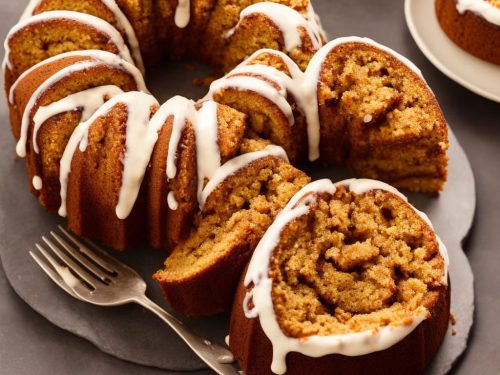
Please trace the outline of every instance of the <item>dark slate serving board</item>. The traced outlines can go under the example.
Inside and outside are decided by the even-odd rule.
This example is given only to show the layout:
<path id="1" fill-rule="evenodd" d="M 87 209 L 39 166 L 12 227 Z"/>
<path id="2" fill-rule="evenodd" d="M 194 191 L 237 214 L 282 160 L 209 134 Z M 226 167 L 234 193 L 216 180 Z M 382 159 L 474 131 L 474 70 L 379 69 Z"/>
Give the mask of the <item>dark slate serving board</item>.
<path id="1" fill-rule="evenodd" d="M 5 126 L 0 131 L 0 166 L 2 187 L 0 191 L 0 255 L 7 278 L 18 295 L 34 309 L 56 325 L 92 342 L 103 351 L 115 356 L 133 362 L 173 370 L 197 370 L 205 367 L 190 351 L 159 319 L 139 306 L 130 305 L 112 308 L 101 308 L 75 300 L 53 284 L 31 259 L 28 252 L 39 239 L 64 220 L 44 212 L 28 191 L 23 161 L 16 161 L 14 157 L 14 143 Z M 465 348 L 473 317 L 473 278 L 469 264 L 461 248 L 461 244 L 472 223 L 475 205 L 474 179 L 466 157 L 455 137 L 451 133 L 450 162 L 450 176 L 444 192 L 438 197 L 410 193 L 410 201 L 429 215 L 450 254 L 451 261 L 450 270 L 452 289 L 452 311 L 456 318 L 455 336 L 451 336 L 451 328 L 440 351 L 429 372 L 436 375 L 446 373 Z M 149 277 L 162 264 L 164 255 L 141 246 L 115 255 L 139 271 L 149 284 L 148 296 L 168 310 L 168 304 L 163 300 L 158 287 Z M 228 315 L 199 319 L 183 319 L 190 326 L 212 339 L 222 343 L 227 332 Z M 343 170 L 330 168 L 308 171 L 316 178 L 327 177 L 336 181 L 350 176 Z M 5 106 L 1 117 L 5 119 Z"/>
<path id="2" fill-rule="evenodd" d="M 75 300 L 50 281 L 34 262 L 28 253 L 40 239 L 58 224 L 64 224 L 64 220 L 43 211 L 28 190 L 24 161 L 15 159 L 15 144 L 9 131 L 7 111 L 5 100 L 0 100 L 0 240 L 0 256 L 7 278 L 18 295 L 36 311 L 58 326 L 90 341 L 103 351 L 119 358 L 136 363 L 172 370 L 196 370 L 207 368 L 167 326 L 151 313 L 138 306 L 132 305 L 110 308 L 101 308 Z M 451 262 L 450 270 L 452 289 L 452 311 L 456 317 L 455 336 L 451 335 L 451 327 L 443 345 L 427 373 L 434 375 L 445 374 L 465 349 L 473 318 L 474 301 L 472 272 L 461 245 L 472 224 L 475 207 L 475 191 L 473 175 L 466 155 L 454 136 L 450 132 L 450 169 L 449 180 L 443 193 L 438 197 L 409 193 L 410 202 L 428 215 L 449 251 Z M 191 78 L 208 76 L 209 71 L 204 67 L 198 65 L 194 71 L 191 64 L 177 62 L 148 71 L 149 87 L 161 102 L 177 94 L 199 99 L 206 92 L 206 88 L 193 86 Z M 141 246 L 116 255 L 120 259 L 138 270 L 148 283 L 148 296 L 153 300 L 168 310 L 169 306 L 163 299 L 159 289 L 149 276 L 163 264 L 164 255 Z M 212 340 L 223 343 L 228 330 L 228 315 L 197 319 L 180 318 L 190 326 Z M 351 177 L 347 171 L 337 168 L 321 169 L 307 170 L 315 178 L 329 177 L 334 181 Z"/>

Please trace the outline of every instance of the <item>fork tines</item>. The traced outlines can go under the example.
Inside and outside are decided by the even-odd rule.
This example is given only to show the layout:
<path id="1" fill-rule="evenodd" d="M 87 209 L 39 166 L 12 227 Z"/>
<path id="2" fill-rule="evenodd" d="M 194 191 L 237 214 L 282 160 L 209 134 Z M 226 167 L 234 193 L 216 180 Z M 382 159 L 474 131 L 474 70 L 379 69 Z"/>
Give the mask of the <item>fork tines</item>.
<path id="1" fill-rule="evenodd" d="M 59 225 L 60 235 L 52 230 L 50 233 L 54 240 L 42 236 L 42 239 L 51 251 L 56 254 L 59 260 L 55 260 L 48 249 L 37 243 L 35 245 L 39 253 L 30 251 L 31 255 L 38 264 L 54 282 L 71 295 L 78 298 L 72 290 L 76 283 L 82 282 L 85 286 L 91 290 L 95 290 L 96 284 L 100 282 L 109 285 L 114 277 L 118 275 L 117 269 L 121 264 L 96 245 L 89 241 L 85 243 Z"/>

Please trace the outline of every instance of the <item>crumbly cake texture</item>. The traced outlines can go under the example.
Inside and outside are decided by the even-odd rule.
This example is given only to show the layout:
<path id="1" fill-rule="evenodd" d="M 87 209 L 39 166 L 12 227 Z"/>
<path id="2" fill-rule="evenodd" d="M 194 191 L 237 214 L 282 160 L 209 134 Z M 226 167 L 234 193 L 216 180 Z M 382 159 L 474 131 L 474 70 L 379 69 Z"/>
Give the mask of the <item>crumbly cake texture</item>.
<path id="1" fill-rule="evenodd" d="M 368 44 L 352 43 L 347 42 L 337 46 L 327 56 L 324 64 L 328 67 L 320 72 L 319 99 L 319 110 L 321 122 L 321 160 L 328 162 L 334 161 L 346 164 L 359 175 L 374 179 L 384 180 L 399 188 L 406 188 L 417 191 L 430 192 L 442 190 L 447 176 L 447 126 L 436 99 L 421 77 L 393 56 L 383 52 Z"/>
<path id="2" fill-rule="evenodd" d="M 376 329 L 389 323 L 393 325 L 404 325 L 411 321 L 413 312 L 420 306 L 430 307 L 438 300 L 442 285 L 444 261 L 439 252 L 439 245 L 432 230 L 407 203 L 395 195 L 378 190 L 360 195 L 347 192 L 344 186 L 340 186 L 332 197 L 326 196 L 318 199 L 308 214 L 291 223 L 282 231 L 281 240 L 274 252 L 270 269 L 270 275 L 274 282 L 273 301 L 278 321 L 282 330 L 290 337 L 324 336 Z"/>
<path id="3" fill-rule="evenodd" d="M 175 309 L 187 315 L 208 315 L 226 310 L 231 305 L 237 280 L 261 237 L 276 215 L 299 189 L 309 182 L 309 177 L 286 162 L 273 156 L 269 156 L 258 160 L 225 179 L 209 196 L 201 212 L 195 219 L 193 228 L 187 239 L 175 248 L 165 262 L 165 269 L 156 273 L 154 277 L 161 285 L 167 298 Z"/>
<path id="4" fill-rule="evenodd" d="M 457 6 L 457 0 L 436 0 L 435 5 L 435 10 L 438 21 L 442 29 L 450 39 L 454 43 L 467 52 L 481 59 L 495 64 L 500 65 L 500 15 L 494 16 L 497 23 L 490 22 L 482 15 L 476 12 L 467 10 L 460 12 Z M 478 0 L 479 3 L 483 1 L 491 4 L 489 13 L 500 13 L 500 3 L 496 0 L 487 1 L 485 0 Z"/>
<path id="5" fill-rule="evenodd" d="M 307 159 L 307 139 L 306 120 L 291 96 L 287 97 L 291 104 L 295 121 L 291 127 L 285 114 L 272 102 L 267 98 L 254 91 L 236 86 L 228 86 L 213 93 L 214 100 L 234 108 L 248 116 L 249 132 L 252 137 L 264 138 L 284 148 L 291 162 L 299 165 L 305 163 Z M 272 67 L 290 76 L 290 72 L 286 63 L 278 56 L 272 53 L 264 52 L 245 61 L 246 65 L 259 65 Z M 261 77 L 258 73 L 250 74 L 229 72 L 230 77 L 244 76 L 251 77 L 257 77 L 277 90 L 281 88 L 275 81 Z"/>
<path id="6" fill-rule="evenodd" d="M 308 208 L 306 212 L 285 222 L 277 234 L 278 242 L 267 242 L 272 248 L 268 259 L 260 258 L 263 248 L 259 248 L 250 263 L 251 277 L 246 269 L 238 286 L 231 316 L 229 344 L 243 371 L 249 375 L 282 373 L 301 374 L 312 371 L 316 374 L 330 374 L 333 367 L 338 374 L 422 374 L 439 347 L 448 328 L 450 296 L 450 288 L 446 279 L 447 262 L 432 228 L 408 203 L 399 196 L 385 190 L 373 189 L 358 194 L 348 191 L 346 184 L 338 183 L 333 194 L 317 191 L 303 196 L 297 203 L 304 202 Z M 383 330 L 411 327 L 424 307 L 425 318 L 408 330 L 401 339 L 383 350 L 370 349 L 360 355 L 339 355 L 351 345 L 361 348 L 364 344 L 369 348 L 388 339 L 392 332 Z M 267 281 L 259 281 L 259 291 L 254 292 L 255 271 L 265 272 L 261 262 L 268 262 L 268 277 L 272 286 L 266 289 Z M 300 345 L 310 343 L 322 353 L 320 357 L 308 356 Z M 263 306 L 262 293 L 269 293 L 272 306 L 272 314 Z M 286 355 L 286 367 L 275 366 L 277 352 Z M 370 333 L 369 339 L 359 341 L 351 335 Z M 319 340 L 332 336 L 332 340 L 321 344 Z M 284 337 L 275 337 L 277 328 Z M 256 292 L 259 296 L 259 305 L 255 305 Z M 278 328 L 271 323 L 274 319 Z"/>

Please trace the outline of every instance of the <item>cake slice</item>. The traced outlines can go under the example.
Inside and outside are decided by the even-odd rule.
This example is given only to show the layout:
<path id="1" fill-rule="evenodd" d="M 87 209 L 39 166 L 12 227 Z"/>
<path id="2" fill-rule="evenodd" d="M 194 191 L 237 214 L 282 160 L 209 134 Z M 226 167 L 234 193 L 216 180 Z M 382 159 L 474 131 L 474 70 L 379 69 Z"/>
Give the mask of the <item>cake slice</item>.
<path id="1" fill-rule="evenodd" d="M 159 106 L 155 98 L 146 93 L 131 91 L 114 97 L 106 102 L 87 120 L 78 125 L 69 140 L 61 161 L 60 173 L 61 195 L 61 206 L 58 214 L 67 217 L 69 228 L 77 235 L 102 242 L 118 250 L 122 250 L 135 244 L 144 239 L 146 235 L 146 201 L 143 182 L 152 151 L 158 137 L 157 130 L 149 126 L 150 119 Z"/>
<path id="2" fill-rule="evenodd" d="M 246 117 L 238 111 L 211 101 L 196 104 L 188 99 L 177 96 L 164 103 L 151 120 L 152 125 L 158 129 L 159 138 L 152 153 L 148 181 L 148 242 L 154 248 L 170 250 L 188 235 L 193 218 L 199 210 L 199 202 L 202 188 L 218 167 L 237 154 L 241 146 L 246 126 Z"/>
<path id="3" fill-rule="evenodd" d="M 107 22 L 120 32 L 131 52 L 133 58 L 139 69 L 144 73 L 144 65 L 140 49 L 139 42 L 133 27 L 115 0 L 94 0 L 78 1 L 56 0 L 32 0 L 22 14 L 21 21 L 31 16 L 45 12 L 61 10 L 73 11 L 91 15 L 99 18 Z"/>
<path id="4" fill-rule="evenodd" d="M 12 83 L 26 70 L 45 59 L 64 52 L 91 49 L 104 50 L 118 55 L 127 61 L 133 64 L 133 59 L 121 34 L 112 25 L 100 18 L 87 14 L 73 11 L 57 10 L 41 13 L 24 19 L 15 25 L 8 33 L 5 43 L 5 85 L 6 91 L 10 90 Z"/>
<path id="5" fill-rule="evenodd" d="M 236 285 L 241 273 L 262 235 L 278 213 L 286 204 L 293 194 L 309 181 L 308 176 L 288 164 L 284 150 L 277 146 L 268 146 L 264 150 L 240 155 L 228 161 L 219 168 L 203 190 L 202 199 L 202 210 L 195 220 L 188 238 L 174 249 L 165 262 L 165 269 L 157 272 L 154 276 L 174 309 L 188 316 L 197 316 L 214 314 L 228 309 L 232 302 Z"/>
<path id="6" fill-rule="evenodd" d="M 317 93 L 320 123 L 319 138 L 320 160 L 326 164 L 337 163 L 345 164 L 360 176 L 382 180 L 394 186 L 421 192 L 438 192 L 442 189 L 447 177 L 447 158 L 448 138 L 446 122 L 435 97 L 415 65 L 394 51 L 367 38 L 347 37 L 334 40 L 323 47 L 310 62 L 306 74 L 318 79 Z"/>
<path id="7" fill-rule="evenodd" d="M 238 288 L 231 316 L 229 345 L 245 374 L 304 374 L 314 370 L 314 374 L 330 374 L 333 368 L 337 374 L 421 374 L 434 356 L 447 330 L 449 318 L 450 290 L 447 273 L 448 257 L 444 246 L 436 235 L 427 217 L 409 204 L 404 196 L 392 187 L 382 182 L 365 179 L 351 179 L 334 184 L 329 180 L 318 180 L 307 185 L 292 198 L 285 209 L 278 215 L 259 243 Z"/>
<path id="8" fill-rule="evenodd" d="M 86 120 L 108 99 L 125 91 L 143 90 L 147 91 L 142 76 L 137 68 L 114 54 L 97 50 L 88 50 L 63 53 L 41 62 L 24 72 L 12 86 L 9 95 L 9 107 L 13 133 L 18 140 L 16 149 L 19 156 L 26 157 L 28 176 L 32 193 L 37 197 L 43 207 L 51 212 L 57 212 L 60 205 L 59 163 L 67 143 L 75 127 L 81 122 Z"/>

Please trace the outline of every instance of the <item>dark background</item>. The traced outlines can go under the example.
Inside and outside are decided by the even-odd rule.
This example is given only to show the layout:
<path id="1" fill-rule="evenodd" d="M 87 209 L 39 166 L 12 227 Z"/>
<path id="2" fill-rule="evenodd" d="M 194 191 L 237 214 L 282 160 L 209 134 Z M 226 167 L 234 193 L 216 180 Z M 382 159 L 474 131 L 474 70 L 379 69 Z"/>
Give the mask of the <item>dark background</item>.
<path id="1" fill-rule="evenodd" d="M 447 120 L 468 156 L 476 178 L 477 204 L 475 224 L 465 246 L 475 277 L 476 308 L 475 315 L 475 324 L 471 333 L 468 350 L 454 368 L 452 374 L 500 374 L 500 292 L 500 251 L 498 243 L 500 227 L 500 135 L 500 105 L 471 93 L 442 74 L 427 60 L 414 43 L 405 23 L 402 0 L 353 1 L 313 0 L 316 9 L 330 38 L 352 35 L 367 36 L 398 51 L 412 60 L 421 70 L 437 97 Z M 168 372 L 134 365 L 114 358 L 101 352 L 91 344 L 55 326 L 33 311 L 11 289 L 0 265 L 0 374 L 64 374 L 73 373 L 89 375 L 106 373 L 135 374 L 164 374 Z M 4 39 L 10 27 L 16 23 L 24 7 L 25 1 L 0 0 L 0 40 Z M 9 126 L 6 116 L 0 118 L 1 126 Z M 182 69 L 183 64 L 176 64 L 175 69 Z M 175 68 L 166 66 L 155 70 Z M 3 48 L 0 55 L 3 58 Z"/>

